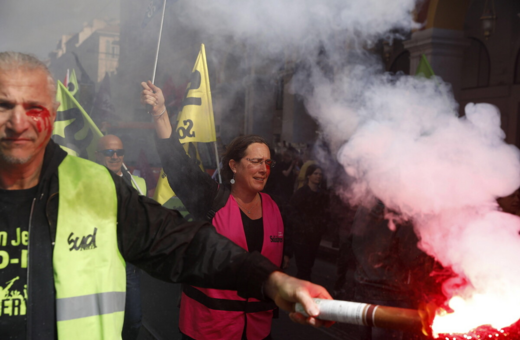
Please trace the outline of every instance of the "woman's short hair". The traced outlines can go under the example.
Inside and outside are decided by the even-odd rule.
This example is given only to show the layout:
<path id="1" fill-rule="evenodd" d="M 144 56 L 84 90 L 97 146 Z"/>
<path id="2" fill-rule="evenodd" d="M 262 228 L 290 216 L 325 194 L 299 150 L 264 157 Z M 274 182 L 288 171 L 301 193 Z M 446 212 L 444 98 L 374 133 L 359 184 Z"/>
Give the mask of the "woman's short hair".
<path id="1" fill-rule="evenodd" d="M 222 176 L 224 183 L 228 183 L 233 177 L 233 173 L 229 165 L 229 161 L 232 159 L 238 162 L 245 156 L 245 153 L 248 146 L 254 143 L 259 143 L 263 144 L 268 145 L 264 138 L 260 136 L 256 135 L 247 135 L 243 136 L 240 136 L 234 139 L 227 147 L 226 152 L 223 158 L 222 163 Z"/>

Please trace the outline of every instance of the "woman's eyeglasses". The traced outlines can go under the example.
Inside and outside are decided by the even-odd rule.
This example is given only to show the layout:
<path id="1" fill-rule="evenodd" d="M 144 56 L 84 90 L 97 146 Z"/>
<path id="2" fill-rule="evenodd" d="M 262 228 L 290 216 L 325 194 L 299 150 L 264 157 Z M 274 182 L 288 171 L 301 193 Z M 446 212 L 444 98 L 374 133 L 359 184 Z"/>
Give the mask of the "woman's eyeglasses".
<path id="1" fill-rule="evenodd" d="M 115 154 L 117 154 L 118 157 L 123 156 L 124 156 L 125 152 L 125 150 L 123 149 L 106 149 L 104 150 L 100 150 L 96 151 L 107 157 L 111 157 Z"/>
<path id="2" fill-rule="evenodd" d="M 276 164 L 277 163 L 273 160 L 269 159 L 255 158 L 245 158 L 254 165 L 256 166 L 260 166 L 264 164 L 265 163 L 267 167 L 273 168 Z"/>

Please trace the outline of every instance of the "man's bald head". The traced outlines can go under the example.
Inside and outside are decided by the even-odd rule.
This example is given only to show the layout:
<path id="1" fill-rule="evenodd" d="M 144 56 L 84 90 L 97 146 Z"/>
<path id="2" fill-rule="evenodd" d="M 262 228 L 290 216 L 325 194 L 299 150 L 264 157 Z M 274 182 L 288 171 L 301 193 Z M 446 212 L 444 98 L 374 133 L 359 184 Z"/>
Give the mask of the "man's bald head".
<path id="1" fill-rule="evenodd" d="M 124 150 L 122 141 L 118 137 L 114 135 L 106 135 L 99 139 L 97 149 L 97 159 L 98 163 L 106 166 L 113 172 L 119 175 L 122 173 L 121 169 L 124 158 Z"/>

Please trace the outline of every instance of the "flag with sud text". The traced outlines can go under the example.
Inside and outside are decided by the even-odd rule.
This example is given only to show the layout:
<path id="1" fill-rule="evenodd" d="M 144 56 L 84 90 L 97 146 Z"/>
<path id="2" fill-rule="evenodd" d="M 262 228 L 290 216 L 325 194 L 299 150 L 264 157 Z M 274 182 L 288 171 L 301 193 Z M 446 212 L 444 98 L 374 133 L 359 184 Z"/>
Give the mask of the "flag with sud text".
<path id="1" fill-rule="evenodd" d="M 216 141 L 216 135 L 208 71 L 204 45 L 203 43 L 192 71 L 190 82 L 187 87 L 182 109 L 179 115 L 176 132 L 177 132 L 179 139 L 182 144 L 190 142 L 200 142 L 207 143 Z"/>
<path id="2" fill-rule="evenodd" d="M 216 135 L 208 71 L 204 44 L 203 43 L 192 71 L 190 83 L 188 83 L 182 106 L 182 110 L 178 116 L 176 133 L 186 152 L 192 159 L 196 159 L 202 171 L 204 171 L 196 142 L 216 142 Z M 161 171 L 154 197 L 157 202 L 163 204 L 175 195 L 169 184 L 165 172 Z"/>
<path id="3" fill-rule="evenodd" d="M 103 135 L 85 111 L 62 83 L 58 80 L 57 89 L 56 100 L 61 103 L 58 109 L 54 126 L 52 139 L 70 154 L 89 159 L 94 161 L 98 141 Z"/>

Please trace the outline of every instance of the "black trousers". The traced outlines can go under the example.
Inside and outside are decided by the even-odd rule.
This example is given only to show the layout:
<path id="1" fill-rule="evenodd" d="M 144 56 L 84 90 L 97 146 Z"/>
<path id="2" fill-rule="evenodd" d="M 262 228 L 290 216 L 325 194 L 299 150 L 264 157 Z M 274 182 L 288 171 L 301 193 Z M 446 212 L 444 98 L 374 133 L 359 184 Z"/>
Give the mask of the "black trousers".
<path id="1" fill-rule="evenodd" d="M 141 325 L 142 312 L 140 288 L 140 269 L 127 262 L 126 267 L 127 284 L 126 282 L 126 297 L 124 321 L 122 336 L 122 340 L 133 340 L 137 339 Z"/>

